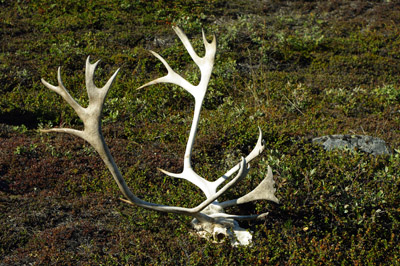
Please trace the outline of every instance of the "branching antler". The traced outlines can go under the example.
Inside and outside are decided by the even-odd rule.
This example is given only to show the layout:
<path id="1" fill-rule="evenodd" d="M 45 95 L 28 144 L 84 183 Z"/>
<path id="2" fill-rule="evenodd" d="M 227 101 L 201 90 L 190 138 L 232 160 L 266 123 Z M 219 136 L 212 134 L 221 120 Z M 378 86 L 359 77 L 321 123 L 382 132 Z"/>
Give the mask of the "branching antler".
<path id="1" fill-rule="evenodd" d="M 201 108 L 207 89 L 215 59 L 216 47 L 216 39 L 214 35 L 211 43 L 208 42 L 203 31 L 202 31 L 204 47 L 205 45 L 206 52 L 204 57 L 199 57 L 194 50 L 187 37 L 178 27 L 172 27 L 188 51 L 191 57 L 200 69 L 201 77 L 199 84 L 195 86 L 184 79 L 172 69 L 164 59 L 160 55 L 153 51 L 149 51 L 158 58 L 164 65 L 168 71 L 167 75 L 147 83 L 137 89 L 140 89 L 158 83 L 171 83 L 180 86 L 191 94 L 192 94 L 195 100 L 195 107 L 191 129 L 185 152 L 183 172 L 178 174 L 172 173 L 162 170 L 161 171 L 169 176 L 186 179 L 200 188 L 205 193 L 206 197 L 210 197 L 216 193 L 218 187 L 234 173 L 239 170 L 239 163 L 221 177 L 213 182 L 207 180 L 197 174 L 191 167 L 191 155 L 199 121 Z M 245 159 L 247 163 L 259 155 L 264 149 L 264 143 L 262 139 L 262 133 L 260 128 L 259 133 L 259 138 L 256 145 L 250 154 Z M 240 202 L 242 203 L 249 202 L 245 199 L 250 199 L 250 197 L 242 197 Z M 277 202 L 278 200 L 268 196 L 266 200 L 272 200 Z M 256 199 L 264 199 L 261 195 Z"/>
<path id="2" fill-rule="evenodd" d="M 191 155 L 199 121 L 201 108 L 213 68 L 216 50 L 216 39 L 214 35 L 212 41 L 208 42 L 203 31 L 203 41 L 206 52 L 204 57 L 198 57 L 186 35 L 178 27 L 172 27 L 184 45 L 193 60 L 200 69 L 201 77 L 199 84 L 195 86 L 176 73 L 160 55 L 151 51 L 164 65 L 168 71 L 167 75 L 147 83 L 138 89 L 158 83 L 170 83 L 178 85 L 190 93 L 195 99 L 194 115 L 184 157 L 184 165 L 182 173 L 174 174 L 161 169 L 161 171 L 169 176 L 186 179 L 201 189 L 207 199 L 197 206 L 192 208 L 162 205 L 145 201 L 134 195 L 128 187 L 105 142 L 101 128 L 101 118 L 104 102 L 108 92 L 119 70 L 116 71 L 102 88 L 96 87 L 93 81 L 94 73 L 99 61 L 91 65 L 89 56 L 87 59 L 85 76 L 89 105 L 85 108 L 78 104 L 71 96 L 63 84 L 61 77 L 61 68 L 58 69 L 58 86 L 52 85 L 42 79 L 43 84 L 60 95 L 75 111 L 83 122 L 84 130 L 79 130 L 68 128 L 57 128 L 42 130 L 42 132 L 58 132 L 69 133 L 82 138 L 95 148 L 111 173 L 123 195 L 127 198 L 122 201 L 152 210 L 189 215 L 195 218 L 194 223 L 198 230 L 215 231 L 215 225 L 233 230 L 238 238 L 238 233 L 234 230 L 238 229 L 238 224 L 232 219 L 255 219 L 264 217 L 268 214 L 240 216 L 226 214 L 222 208 L 257 200 L 267 200 L 279 202 L 274 193 L 275 191 L 272 170 L 268 167 L 268 173 L 265 179 L 251 192 L 240 198 L 219 203 L 217 199 L 230 188 L 247 175 L 249 168 L 248 163 L 260 154 L 264 148 L 261 129 L 257 143 L 251 153 L 239 163 L 215 181 L 209 181 L 197 174 L 191 166 Z M 231 178 L 236 171 L 237 175 L 218 190 L 218 187 Z M 242 244 L 247 244 L 251 235 L 244 240 L 237 240 Z"/>
<path id="3" fill-rule="evenodd" d="M 164 65 L 168 71 L 167 75 L 147 83 L 139 88 L 140 89 L 147 86 L 159 83 L 171 83 L 180 86 L 191 94 L 195 100 L 195 109 L 190 133 L 185 152 L 183 172 L 179 174 L 172 173 L 162 170 L 162 172 L 170 176 L 185 179 L 191 182 L 202 190 L 205 194 L 207 198 L 214 194 L 216 189 L 214 185 L 194 172 L 191 165 L 191 156 L 200 116 L 200 112 L 212 71 L 216 50 L 216 39 L 214 35 L 211 43 L 207 42 L 204 32 L 202 32 L 204 45 L 206 50 L 205 56 L 201 58 L 196 53 L 186 35 L 177 27 L 172 27 L 184 45 L 194 62 L 199 66 L 201 74 L 201 78 L 199 83 L 196 87 L 187 81 L 174 71 L 162 57 L 153 51 L 150 52 L 157 57 Z"/>

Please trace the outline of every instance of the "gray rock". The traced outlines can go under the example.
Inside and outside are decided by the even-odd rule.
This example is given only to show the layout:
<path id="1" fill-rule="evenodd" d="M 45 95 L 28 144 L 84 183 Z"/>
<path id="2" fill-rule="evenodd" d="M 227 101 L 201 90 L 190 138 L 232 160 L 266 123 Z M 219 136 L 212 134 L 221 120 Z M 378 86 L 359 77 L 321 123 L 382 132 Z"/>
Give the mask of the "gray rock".
<path id="1" fill-rule="evenodd" d="M 369 136 L 361 135 L 326 135 L 328 136 L 317 137 L 312 140 L 313 143 L 321 144 L 324 148 L 326 150 L 341 149 L 345 148 L 358 150 L 375 155 L 388 154 L 392 154 L 391 149 L 386 145 L 385 141 L 379 138 Z"/>

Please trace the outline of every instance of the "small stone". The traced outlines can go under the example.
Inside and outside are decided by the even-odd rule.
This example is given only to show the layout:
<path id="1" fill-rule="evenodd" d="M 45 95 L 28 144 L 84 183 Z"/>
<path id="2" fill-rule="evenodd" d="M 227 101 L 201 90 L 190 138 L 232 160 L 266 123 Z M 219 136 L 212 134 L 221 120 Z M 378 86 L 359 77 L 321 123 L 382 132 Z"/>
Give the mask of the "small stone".
<path id="1" fill-rule="evenodd" d="M 391 149 L 386 145 L 385 141 L 379 138 L 370 136 L 362 135 L 325 135 L 327 136 L 318 137 L 313 139 L 312 142 L 317 144 L 321 144 L 324 148 L 326 150 L 341 149 L 346 148 L 361 151 L 375 155 L 381 155 L 385 154 L 388 155 L 392 154 Z"/>

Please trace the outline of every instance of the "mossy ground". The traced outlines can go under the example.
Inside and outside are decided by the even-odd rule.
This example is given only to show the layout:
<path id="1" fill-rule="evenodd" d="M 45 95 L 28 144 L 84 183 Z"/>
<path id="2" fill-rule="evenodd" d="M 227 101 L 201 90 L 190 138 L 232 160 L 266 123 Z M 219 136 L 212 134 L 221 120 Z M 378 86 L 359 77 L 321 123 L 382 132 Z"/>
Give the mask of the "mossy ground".
<path id="1" fill-rule="evenodd" d="M 0 0 L 0 253 L 1 265 L 268 265 L 349 265 L 400 264 L 400 157 L 396 150 L 400 148 L 400 5 L 394 1 L 151 1 L 100 1 Z M 245 214 L 269 211 L 270 215 L 263 221 L 243 223 L 244 227 L 254 231 L 254 246 L 234 248 L 228 243 L 213 244 L 190 234 L 190 218 L 154 212 L 126 205 L 119 200 L 120 194 L 108 171 L 90 146 L 74 136 L 58 134 L 40 134 L 37 129 L 58 126 L 81 127 L 81 122 L 60 97 L 43 86 L 40 77 L 56 84 L 56 67 L 61 66 L 64 83 L 74 97 L 82 104 L 88 103 L 84 86 L 84 61 L 89 54 L 93 60 L 102 60 L 96 73 L 96 84 L 103 84 L 118 67 L 122 68 L 109 94 L 104 113 L 104 134 L 114 156 L 134 193 L 147 200 L 181 206 L 193 206 L 203 200 L 200 192 L 188 183 L 163 177 L 156 168 L 179 172 L 193 112 L 193 99 L 179 88 L 169 85 L 159 85 L 140 90 L 135 89 L 167 71 L 147 50 L 151 49 L 161 54 L 173 68 L 194 83 L 200 74 L 170 26 L 179 25 L 193 42 L 195 49 L 202 53 L 201 28 L 210 39 L 214 33 L 218 40 L 216 62 L 203 110 L 193 157 L 194 168 L 204 176 L 215 179 L 251 150 L 257 139 L 258 125 L 263 131 L 267 149 L 252 165 L 251 175 L 224 197 L 231 198 L 249 192 L 265 175 L 268 164 L 273 168 L 280 205 L 263 202 L 237 207 L 231 211 Z M 351 151 L 326 151 L 310 143 L 310 138 L 327 134 L 363 134 L 382 138 L 395 150 L 392 156 L 375 156 Z"/>

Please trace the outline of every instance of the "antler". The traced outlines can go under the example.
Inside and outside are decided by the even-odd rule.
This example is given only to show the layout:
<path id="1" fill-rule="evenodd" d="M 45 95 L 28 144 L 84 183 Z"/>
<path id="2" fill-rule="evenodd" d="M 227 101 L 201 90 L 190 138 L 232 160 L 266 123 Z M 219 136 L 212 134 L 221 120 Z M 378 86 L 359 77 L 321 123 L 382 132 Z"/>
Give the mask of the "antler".
<path id="1" fill-rule="evenodd" d="M 210 197 L 216 193 L 218 187 L 234 173 L 239 170 L 239 164 L 236 165 L 221 177 L 213 182 L 207 180 L 197 174 L 193 169 L 191 165 L 191 155 L 199 121 L 201 108 L 207 89 L 214 63 L 216 48 L 216 39 L 214 35 L 210 44 L 205 37 L 204 31 L 202 31 L 203 41 L 206 51 L 204 57 L 199 57 L 194 50 L 187 36 L 183 33 L 181 29 L 177 27 L 172 27 L 184 45 L 193 60 L 199 68 L 201 73 L 201 78 L 199 84 L 195 86 L 187 81 L 174 71 L 164 59 L 160 55 L 153 51 L 149 51 L 162 62 L 168 71 L 167 75 L 147 83 L 138 88 L 139 89 L 159 83 L 171 83 L 180 86 L 191 94 L 192 94 L 195 100 L 195 106 L 193 119 L 184 157 L 184 165 L 182 173 L 173 173 L 160 169 L 164 173 L 172 177 L 182 178 L 191 182 L 197 186 L 203 191 L 207 198 Z M 259 137 L 256 145 L 250 154 L 245 159 L 247 163 L 249 162 L 259 155 L 264 149 L 264 142 L 262 139 L 262 133 L 260 128 L 259 131 Z"/>
<path id="2" fill-rule="evenodd" d="M 210 78 L 213 67 L 216 50 L 216 39 L 214 35 L 211 43 L 208 42 L 203 31 L 202 33 L 203 41 L 206 51 L 204 57 L 198 57 L 186 35 L 177 27 L 172 27 L 184 45 L 193 60 L 198 66 L 200 68 L 201 76 L 200 83 L 196 86 L 193 85 L 176 73 L 160 55 L 153 51 L 149 51 L 162 62 L 168 71 L 167 75 L 147 83 L 137 89 L 140 89 L 158 83 L 171 83 L 180 86 L 191 94 L 195 100 L 195 107 L 193 119 L 189 137 L 186 148 L 184 159 L 183 173 L 177 174 L 171 173 L 161 169 L 162 172 L 170 176 L 185 179 L 191 182 L 202 190 L 208 199 L 213 194 L 215 194 L 215 189 L 208 180 L 203 178 L 193 171 L 191 164 L 191 155 L 199 121 L 201 108 Z"/>
<path id="3" fill-rule="evenodd" d="M 171 83 L 180 86 L 191 94 L 195 100 L 195 106 L 192 124 L 188 140 L 184 157 L 184 165 L 182 173 L 173 173 L 160 169 L 164 173 L 172 177 L 182 178 L 191 182 L 201 189 L 207 198 L 216 193 L 217 188 L 235 172 L 239 169 L 239 164 L 238 164 L 217 180 L 213 182 L 207 180 L 197 174 L 193 169 L 191 165 L 191 156 L 198 125 L 202 105 L 211 75 L 214 63 L 216 48 L 216 39 L 214 35 L 211 43 L 208 42 L 203 31 L 202 30 L 203 41 L 206 51 L 204 57 L 199 57 L 196 53 L 187 37 L 179 27 L 172 27 L 184 45 L 193 60 L 200 69 L 201 77 L 199 84 L 195 86 L 187 81 L 174 71 L 160 55 L 153 51 L 149 51 L 162 62 L 168 71 L 167 75 L 147 83 L 138 88 L 139 89 L 158 83 Z M 246 158 L 246 162 L 249 162 L 257 156 L 263 151 L 264 147 L 262 139 L 262 133 L 260 129 L 259 139 L 254 149 Z"/>
<path id="4" fill-rule="evenodd" d="M 168 176 L 185 179 L 192 183 L 201 189 L 207 198 L 213 197 L 217 192 L 218 187 L 227 180 L 236 172 L 241 168 L 239 163 L 222 176 L 214 181 L 207 180 L 196 173 L 191 166 L 191 155 L 199 121 L 201 108 L 207 89 L 215 59 L 216 47 L 216 39 L 214 35 L 211 42 L 208 42 L 203 31 L 202 32 L 204 46 L 206 51 L 204 57 L 199 57 L 195 51 L 186 35 L 177 27 L 172 27 L 184 45 L 193 60 L 200 69 L 201 77 L 200 82 L 195 86 L 176 73 L 160 55 L 153 51 L 149 51 L 161 61 L 168 71 L 167 75 L 149 82 L 138 88 L 139 89 L 159 83 L 171 83 L 180 86 L 192 95 L 195 100 L 195 105 L 193 119 L 190 132 L 185 151 L 183 171 L 180 173 L 173 173 L 160 169 L 164 173 Z M 240 198 L 219 203 L 218 201 L 213 202 L 213 206 L 202 212 L 214 218 L 221 219 L 255 219 L 264 217 L 268 214 L 252 215 L 243 216 L 226 214 L 222 208 L 257 200 L 267 200 L 279 203 L 279 200 L 274 196 L 275 191 L 272 170 L 269 166 L 268 173 L 264 180 L 251 192 Z M 245 162 L 248 163 L 260 154 L 264 149 L 264 142 L 262 139 L 262 132 L 259 128 L 259 137 L 256 145 L 249 155 L 245 158 Z M 198 230 L 209 230 L 204 226 L 198 226 L 197 221 L 192 222 Z M 251 239 L 251 234 L 243 237 L 239 242 L 246 243 L 246 237 Z M 237 225 L 235 233 L 237 237 L 239 228 Z"/>
<path id="5" fill-rule="evenodd" d="M 62 81 L 60 68 L 58 68 L 58 86 L 53 85 L 42 79 L 43 84 L 63 97 L 66 102 L 73 108 L 83 122 L 84 130 L 79 130 L 68 128 L 55 128 L 40 131 L 45 132 L 60 132 L 72 134 L 82 138 L 95 148 L 108 168 L 122 193 L 127 199 L 122 201 L 139 206 L 157 211 L 184 214 L 195 217 L 194 223 L 199 229 L 209 232 L 210 224 L 213 229 L 216 225 L 231 228 L 235 233 L 239 226 L 231 219 L 255 219 L 263 217 L 267 214 L 241 216 L 226 214 L 222 208 L 251 201 L 263 199 L 278 202 L 274 194 L 275 191 L 271 168 L 268 168 L 268 174 L 262 183 L 251 192 L 244 196 L 237 199 L 218 203 L 217 198 L 246 176 L 249 170 L 248 163 L 262 152 L 264 148 L 261 129 L 257 143 L 252 152 L 239 163 L 215 181 L 209 181 L 198 175 L 191 166 L 191 155 L 199 121 L 201 108 L 212 72 L 216 50 L 216 40 L 215 35 L 209 44 L 203 31 L 203 40 L 206 51 L 204 57 L 198 57 L 186 35 L 178 27 L 172 27 L 184 45 L 193 60 L 201 70 L 201 78 L 198 85 L 193 85 L 176 73 L 160 55 L 151 51 L 164 65 L 168 71 L 167 75 L 147 83 L 139 88 L 159 83 L 171 83 L 180 86 L 193 95 L 195 102 L 194 114 L 189 137 L 186 148 L 184 160 L 184 167 L 182 173 L 176 174 L 161 170 L 165 174 L 174 177 L 186 179 L 198 187 L 204 192 L 206 199 L 196 207 L 188 208 L 164 205 L 148 202 L 139 198 L 129 189 L 106 144 L 101 129 L 101 115 L 106 96 L 119 70 L 116 71 L 102 88 L 96 87 L 93 80 L 95 70 L 100 61 L 90 64 L 90 57 L 87 57 L 85 75 L 86 85 L 89 101 L 89 105 L 85 108 L 78 104 L 67 91 Z M 232 176 L 237 171 L 236 175 L 219 190 L 216 189 Z M 246 236 L 245 244 L 252 237 Z"/>

